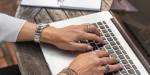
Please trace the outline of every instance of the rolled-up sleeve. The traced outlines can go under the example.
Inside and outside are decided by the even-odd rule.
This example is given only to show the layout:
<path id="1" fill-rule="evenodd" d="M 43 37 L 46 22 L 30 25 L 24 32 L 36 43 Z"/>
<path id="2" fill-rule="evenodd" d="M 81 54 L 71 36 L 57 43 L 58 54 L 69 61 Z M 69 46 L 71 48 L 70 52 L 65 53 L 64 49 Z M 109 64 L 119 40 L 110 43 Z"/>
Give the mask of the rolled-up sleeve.
<path id="1" fill-rule="evenodd" d="M 25 20 L 18 19 L 4 14 L 0 13 L 0 42 L 4 42 L 2 41 L 9 42 L 16 42 L 17 38 L 18 35 L 25 22 Z"/>

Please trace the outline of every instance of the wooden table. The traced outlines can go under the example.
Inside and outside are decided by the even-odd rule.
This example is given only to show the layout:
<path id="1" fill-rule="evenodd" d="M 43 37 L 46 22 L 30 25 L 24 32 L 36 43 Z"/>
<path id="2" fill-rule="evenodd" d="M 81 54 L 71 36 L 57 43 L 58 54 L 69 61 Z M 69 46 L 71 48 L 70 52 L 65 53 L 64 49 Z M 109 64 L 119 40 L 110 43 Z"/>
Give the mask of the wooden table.
<path id="1" fill-rule="evenodd" d="M 16 43 L 17 47 L 17 56 L 18 62 L 22 75 L 51 75 L 51 73 L 45 60 L 43 54 L 39 45 L 39 44 L 32 42 L 19 42 L 21 43 Z M 20 6 L 18 9 L 17 14 L 16 12 L 16 17 L 27 20 L 34 23 L 48 23 L 62 20 L 79 16 L 86 15 L 91 13 L 95 13 L 92 11 L 87 11 L 71 10 L 61 9 L 45 8 L 30 7 L 24 6 Z M 102 0 L 102 11 L 107 10 L 109 10 L 112 3 L 112 0 Z"/>

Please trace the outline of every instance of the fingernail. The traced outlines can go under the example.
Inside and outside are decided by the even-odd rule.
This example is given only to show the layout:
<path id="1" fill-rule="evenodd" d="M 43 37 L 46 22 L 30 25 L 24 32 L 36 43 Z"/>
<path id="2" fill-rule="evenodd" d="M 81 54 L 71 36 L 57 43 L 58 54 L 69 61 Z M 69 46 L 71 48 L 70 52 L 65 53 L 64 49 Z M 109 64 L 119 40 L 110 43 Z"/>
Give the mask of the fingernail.
<path id="1" fill-rule="evenodd" d="M 111 54 L 108 56 L 112 57 L 117 58 L 117 55 L 115 54 Z"/>
<path id="2" fill-rule="evenodd" d="M 116 58 L 117 63 L 120 63 L 120 59 Z"/>
<path id="3" fill-rule="evenodd" d="M 120 64 L 120 67 L 123 68 L 124 67 L 123 64 Z"/>
<path id="4" fill-rule="evenodd" d="M 106 45 L 106 42 L 102 41 L 102 44 L 105 45 Z"/>
<path id="5" fill-rule="evenodd" d="M 92 50 L 94 48 L 92 46 L 88 46 L 88 50 Z"/>

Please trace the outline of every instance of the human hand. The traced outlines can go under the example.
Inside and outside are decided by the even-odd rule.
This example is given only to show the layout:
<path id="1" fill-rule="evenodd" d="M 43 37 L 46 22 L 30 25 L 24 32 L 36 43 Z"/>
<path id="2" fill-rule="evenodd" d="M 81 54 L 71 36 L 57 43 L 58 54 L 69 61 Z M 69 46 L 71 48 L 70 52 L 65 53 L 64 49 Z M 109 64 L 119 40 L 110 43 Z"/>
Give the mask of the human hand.
<path id="1" fill-rule="evenodd" d="M 111 72 L 118 71 L 124 67 L 120 64 L 119 64 L 118 60 L 114 57 L 109 58 L 111 57 L 109 57 L 109 53 L 105 52 L 106 51 L 101 51 L 97 50 L 97 51 L 90 52 L 81 54 L 75 58 L 73 62 L 70 64 L 69 68 L 73 70 L 79 75 L 104 75 L 104 73 L 108 72 L 106 73 Z M 107 69 L 108 69 L 106 72 L 106 66 L 107 64 Z"/>
<path id="2" fill-rule="evenodd" d="M 57 28 L 51 27 L 44 29 L 44 32 L 43 30 L 41 41 L 47 43 L 52 44 L 61 49 L 73 51 L 80 50 L 78 51 L 83 51 L 92 50 L 92 46 L 91 46 L 87 44 L 79 43 L 79 41 L 89 40 L 93 40 L 99 43 L 103 43 L 102 39 L 101 39 L 98 31 L 96 27 L 97 26 L 87 24 L 85 25 L 74 25 L 62 28 Z"/>

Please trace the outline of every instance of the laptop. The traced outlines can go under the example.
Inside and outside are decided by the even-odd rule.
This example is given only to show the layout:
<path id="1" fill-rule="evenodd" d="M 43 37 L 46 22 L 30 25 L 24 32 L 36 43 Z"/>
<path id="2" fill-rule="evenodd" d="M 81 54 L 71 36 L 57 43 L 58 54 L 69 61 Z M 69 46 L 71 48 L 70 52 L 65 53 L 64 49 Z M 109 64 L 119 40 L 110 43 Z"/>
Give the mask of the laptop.
<path id="1" fill-rule="evenodd" d="M 96 41 L 88 41 L 85 43 L 87 43 L 94 47 L 93 50 L 97 50 L 97 49 L 101 50 L 101 48 L 105 48 L 106 51 L 112 54 L 116 55 L 117 58 L 120 59 L 120 64 L 121 62 L 124 66 L 124 68 L 120 71 L 109 74 L 110 75 L 149 75 L 148 68 L 149 67 L 145 67 L 150 65 L 145 65 L 145 60 L 142 55 L 143 54 L 137 54 L 137 51 L 132 49 L 131 46 L 132 45 L 129 45 L 121 33 L 116 25 L 117 25 L 117 22 L 113 17 L 111 13 L 112 12 L 106 11 L 102 11 L 104 12 L 100 12 L 92 14 L 79 17 L 74 18 L 61 21 L 52 23 L 50 23 L 50 25 L 56 27 L 56 28 L 60 28 L 65 27 L 71 25 L 79 25 L 85 23 L 90 23 L 94 25 L 100 30 L 100 34 L 106 44 L 102 47 L 98 46 L 95 42 Z M 67 67 L 71 62 L 78 54 L 79 53 L 71 52 L 67 52 L 50 45 L 42 44 L 41 43 L 41 47 L 47 63 L 52 73 L 52 75 L 56 75 L 63 69 Z M 139 58 L 140 57 L 142 58 Z"/>

